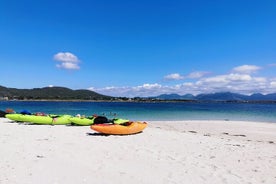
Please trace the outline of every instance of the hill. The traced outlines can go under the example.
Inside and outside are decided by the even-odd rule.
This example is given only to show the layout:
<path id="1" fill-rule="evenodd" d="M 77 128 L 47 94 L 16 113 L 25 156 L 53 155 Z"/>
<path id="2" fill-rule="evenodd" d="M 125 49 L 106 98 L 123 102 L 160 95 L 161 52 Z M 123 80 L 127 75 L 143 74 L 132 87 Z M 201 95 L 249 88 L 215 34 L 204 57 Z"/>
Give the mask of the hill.
<path id="1" fill-rule="evenodd" d="M 23 89 L 9 88 L 1 86 L 0 87 L 0 98 L 16 99 L 21 100 L 112 100 L 113 98 L 114 97 L 107 96 L 88 90 L 73 90 L 68 88 L 62 87 L 47 87 L 41 88 L 27 89 Z"/>
<path id="2" fill-rule="evenodd" d="M 104 100 L 108 101 L 110 100 L 129 101 L 129 98 L 123 97 L 113 97 L 100 94 L 93 91 L 83 89 L 75 90 L 63 87 L 49 87 L 28 89 L 24 89 L 8 88 L 0 85 L 0 99 L 11 100 L 93 100 L 97 101 Z M 180 101 L 231 101 L 229 102 L 242 101 L 276 101 L 276 93 L 269 94 L 265 95 L 258 93 L 250 95 L 245 95 L 236 93 L 226 92 L 219 92 L 221 93 L 200 94 L 195 96 L 191 94 L 180 95 L 178 94 L 163 94 L 155 97 L 143 98 L 138 97 L 131 99 L 134 101 L 153 101 L 157 100 L 166 101 Z"/>
<path id="3" fill-rule="evenodd" d="M 206 101 L 276 101 L 276 93 L 269 94 L 265 95 L 258 93 L 250 95 L 245 95 L 236 93 L 226 92 L 220 92 L 220 93 L 200 94 L 195 96 L 190 94 L 183 95 L 173 94 L 163 94 L 152 98 L 156 99 L 167 100 L 187 100 Z"/>

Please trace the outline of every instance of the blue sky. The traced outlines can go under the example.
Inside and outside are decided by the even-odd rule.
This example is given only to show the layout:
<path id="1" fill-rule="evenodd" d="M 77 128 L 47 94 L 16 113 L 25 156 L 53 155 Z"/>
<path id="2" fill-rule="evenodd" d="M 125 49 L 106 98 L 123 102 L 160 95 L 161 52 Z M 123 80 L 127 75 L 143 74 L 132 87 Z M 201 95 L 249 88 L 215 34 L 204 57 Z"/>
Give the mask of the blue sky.
<path id="1" fill-rule="evenodd" d="M 91 0 L 65 1 L 39 0 L 0 0 L 0 61 L 1 65 L 0 82 L 2 86 L 27 89 L 50 86 L 61 86 L 73 89 L 90 89 L 97 92 L 113 96 L 153 96 L 165 93 L 191 94 L 208 93 L 227 91 L 236 92 L 244 94 L 261 93 L 267 94 L 276 92 L 276 1 L 270 0 L 178 0 L 141 0 L 137 1 L 121 0 L 112 1 L 108 0 L 95 1 Z"/>

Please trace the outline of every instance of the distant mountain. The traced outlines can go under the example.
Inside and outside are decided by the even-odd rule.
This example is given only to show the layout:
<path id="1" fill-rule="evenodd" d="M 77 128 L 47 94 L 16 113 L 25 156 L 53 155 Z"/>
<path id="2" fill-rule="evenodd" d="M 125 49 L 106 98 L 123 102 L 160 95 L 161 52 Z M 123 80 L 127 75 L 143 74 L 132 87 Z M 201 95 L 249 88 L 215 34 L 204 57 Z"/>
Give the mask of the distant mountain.
<path id="1" fill-rule="evenodd" d="M 240 101 L 247 100 L 247 98 L 248 96 L 235 93 L 227 92 L 219 92 L 221 93 L 205 94 L 200 94 L 196 96 L 196 100 L 201 100 L 222 101 Z"/>
<path id="2" fill-rule="evenodd" d="M 267 100 L 276 100 L 276 93 L 274 93 L 270 94 L 264 95 L 264 98 L 262 99 Z"/>
<path id="3" fill-rule="evenodd" d="M 160 95 L 156 97 L 155 98 L 167 100 L 173 100 L 177 99 L 186 100 L 194 100 L 195 96 L 194 96 L 191 94 L 182 95 L 174 94 L 164 94 Z"/>
<path id="4" fill-rule="evenodd" d="M 182 95 L 174 94 L 163 94 L 152 98 L 166 100 L 190 100 L 209 101 L 276 101 L 276 93 L 269 94 L 265 95 L 258 93 L 250 95 L 245 95 L 236 93 L 226 92 L 218 92 L 220 93 L 201 94 L 195 96 L 191 94 Z"/>
<path id="5" fill-rule="evenodd" d="M 263 94 L 259 93 L 254 93 L 256 94 L 252 94 L 251 96 L 248 97 L 252 100 L 256 100 L 263 99 L 265 98 Z"/>
<path id="6" fill-rule="evenodd" d="M 62 87 L 46 87 L 42 88 L 26 89 L 6 88 L 7 87 L 0 86 L 0 98 L 16 99 L 21 100 L 109 100 L 113 99 L 113 97 L 102 95 L 92 91 L 88 90 L 73 90 L 68 88 Z"/>
<path id="7" fill-rule="evenodd" d="M 117 98 L 100 94 L 93 91 L 83 89 L 75 90 L 63 87 L 49 87 L 29 89 L 24 89 L 8 88 L 0 85 L 0 100 L 6 99 L 13 100 L 15 99 L 20 100 L 108 100 L 112 100 L 129 101 L 129 98 L 123 97 L 119 97 Z M 221 93 L 200 94 L 195 96 L 191 94 L 180 95 L 178 94 L 163 94 L 155 97 L 143 98 L 138 97 L 133 99 L 135 101 L 151 101 L 155 99 L 158 100 L 171 100 L 204 101 L 276 101 L 276 93 L 269 94 L 265 95 L 258 93 L 250 95 L 244 95 L 236 93 L 226 92 L 219 92 Z"/>

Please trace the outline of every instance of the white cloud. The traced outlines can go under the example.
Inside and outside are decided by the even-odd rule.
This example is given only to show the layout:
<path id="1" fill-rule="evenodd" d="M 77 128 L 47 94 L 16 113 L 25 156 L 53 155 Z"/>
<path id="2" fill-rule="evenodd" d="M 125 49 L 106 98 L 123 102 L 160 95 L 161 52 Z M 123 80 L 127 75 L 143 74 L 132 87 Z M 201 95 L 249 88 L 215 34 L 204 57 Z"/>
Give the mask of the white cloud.
<path id="1" fill-rule="evenodd" d="M 136 93 L 135 90 L 134 91 L 132 87 L 124 87 L 106 86 L 108 87 L 100 88 L 92 87 L 88 88 L 88 89 L 96 92 L 102 94 L 111 96 L 124 97 L 134 97 Z"/>
<path id="2" fill-rule="evenodd" d="M 182 85 L 187 87 L 191 87 L 195 84 L 191 82 L 185 82 L 187 83 L 183 83 Z"/>
<path id="3" fill-rule="evenodd" d="M 158 95 L 163 92 L 165 92 L 164 89 L 165 87 L 157 83 L 153 83 L 155 84 L 144 84 L 139 86 L 129 87 L 118 87 L 112 86 L 101 88 L 97 88 L 93 87 L 87 88 L 90 90 L 95 91 L 102 94 L 113 96 L 135 97 L 138 96 L 153 96 Z"/>
<path id="4" fill-rule="evenodd" d="M 270 86 L 274 88 L 276 88 L 276 81 L 272 81 L 271 83 L 270 81 Z"/>
<path id="5" fill-rule="evenodd" d="M 80 61 L 77 56 L 76 56 L 73 54 L 69 52 L 60 52 L 56 54 L 55 54 L 53 58 L 55 58 L 53 59 L 62 63 L 60 64 L 55 65 L 59 68 L 61 68 L 71 70 L 76 70 L 80 69 L 79 62 L 80 64 Z"/>
<path id="6" fill-rule="evenodd" d="M 196 71 L 198 72 L 193 72 L 188 75 L 187 77 L 193 79 L 200 78 L 204 76 L 210 72 L 200 71 Z"/>
<path id="7" fill-rule="evenodd" d="M 102 94 L 113 96 L 136 97 L 136 96 L 143 97 L 157 96 L 161 94 L 177 93 L 178 94 L 183 95 L 188 93 L 196 95 L 202 93 L 209 93 L 227 91 L 239 93 L 243 94 L 262 93 L 264 94 L 276 92 L 276 79 L 268 79 L 264 77 L 256 77 L 246 74 L 237 74 L 231 73 L 227 75 L 221 75 L 204 78 L 190 82 L 168 86 L 169 85 L 162 85 L 157 83 L 149 84 L 145 84 L 137 86 L 131 87 L 115 87 L 115 86 L 103 88 L 91 88 L 89 89 Z"/>
<path id="8" fill-rule="evenodd" d="M 261 69 L 261 67 L 253 65 L 243 65 L 241 66 L 240 66 L 233 68 L 233 71 L 239 73 L 245 73 L 249 74 L 257 71 Z"/>
<path id="9" fill-rule="evenodd" d="M 195 71 L 197 72 L 193 72 L 187 75 L 188 76 L 183 76 L 178 73 L 173 73 L 168 75 L 163 78 L 166 80 L 182 80 L 186 78 L 193 79 L 201 78 L 202 77 L 206 75 L 207 74 L 209 74 L 209 72 L 203 71 Z"/>
<path id="10" fill-rule="evenodd" d="M 182 95 L 189 93 L 195 95 L 202 93 L 206 93 L 223 92 L 227 91 L 232 92 L 244 94 L 261 93 L 265 94 L 272 93 L 276 93 L 276 78 L 267 78 L 263 76 L 255 76 L 254 72 L 259 70 L 262 68 L 257 66 L 251 65 L 242 65 L 242 66 L 234 68 L 231 73 L 222 75 L 215 75 L 206 77 L 205 75 L 211 72 L 193 72 L 188 75 L 184 77 L 177 73 L 171 74 L 164 77 L 171 80 L 190 79 L 187 82 L 170 85 L 164 85 L 157 83 L 148 83 L 136 86 L 128 87 L 129 86 L 121 87 L 115 87 L 115 86 L 103 88 L 92 88 L 90 89 L 99 93 L 108 95 L 113 96 L 136 97 L 136 96 L 143 97 L 157 96 L 161 94 L 165 94 L 176 93 Z"/>
<path id="11" fill-rule="evenodd" d="M 142 86 L 138 86 L 137 88 L 142 89 L 160 89 L 161 87 L 161 85 L 157 83 L 153 83 L 155 84 L 143 84 Z"/>
<path id="12" fill-rule="evenodd" d="M 267 81 L 268 80 L 264 77 L 254 77 L 254 80 L 259 83 L 259 82 L 266 83 Z"/>
<path id="13" fill-rule="evenodd" d="M 252 80 L 252 77 L 250 75 L 246 74 L 236 74 L 232 73 L 228 75 L 225 75 L 226 79 L 226 80 L 231 81 L 248 81 Z"/>
<path id="14" fill-rule="evenodd" d="M 75 63 L 64 62 L 60 64 L 55 65 L 59 68 L 61 68 L 71 70 L 76 70 L 80 69 L 79 65 Z"/>
<path id="15" fill-rule="evenodd" d="M 182 80 L 184 77 L 177 73 L 172 73 L 174 74 L 170 74 L 164 77 L 164 79 L 169 80 Z"/>
<path id="16" fill-rule="evenodd" d="M 73 54 L 69 52 L 60 52 L 56 54 L 55 53 L 54 58 L 57 62 L 58 61 L 64 62 L 77 63 L 79 62 L 79 59 Z"/>
<path id="17" fill-rule="evenodd" d="M 254 77 L 250 75 L 246 74 L 242 74 L 230 73 L 232 74 L 224 75 L 220 75 L 203 79 L 198 81 L 195 83 L 201 90 L 201 91 L 205 93 L 206 91 L 211 92 L 229 91 L 234 92 L 245 94 L 249 94 L 259 92 L 265 93 L 267 87 L 268 87 L 269 83 L 267 79 L 263 77 Z"/>

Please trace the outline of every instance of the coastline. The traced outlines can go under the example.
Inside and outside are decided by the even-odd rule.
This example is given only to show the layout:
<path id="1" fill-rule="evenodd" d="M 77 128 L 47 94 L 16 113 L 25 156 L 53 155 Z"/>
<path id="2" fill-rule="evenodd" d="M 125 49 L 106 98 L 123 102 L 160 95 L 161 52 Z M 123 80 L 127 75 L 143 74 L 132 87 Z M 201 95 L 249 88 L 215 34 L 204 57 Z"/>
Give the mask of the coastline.
<path id="1" fill-rule="evenodd" d="M 65 99 L 28 99 L 24 100 L 20 99 L 6 100 L 0 100 L 0 102 L 12 102 L 16 101 L 21 102 L 106 102 L 111 103 L 115 102 L 130 103 L 200 103 L 219 103 L 248 104 L 275 104 L 276 100 L 199 100 L 179 99 L 172 100 L 166 99 L 147 99 L 141 98 L 137 100 L 132 98 L 128 99 L 120 99 L 104 100 L 98 99 L 100 100 L 92 100 L 72 99 L 71 100 Z"/>
<path id="2" fill-rule="evenodd" d="M 119 184 L 130 183 L 135 184 L 164 183 L 201 183 L 205 184 L 236 183 L 250 183 L 254 184 L 265 183 L 269 184 L 276 183 L 276 123 L 233 121 L 206 120 L 164 121 L 148 121 L 149 125 L 142 133 L 126 136 L 105 136 L 97 134 L 87 126 L 67 126 L 29 125 L 12 122 L 5 118 L 0 118 L 0 144 L 1 148 L 0 157 L 0 183 L 73 183 L 88 183 L 101 184 L 110 183 Z"/>

